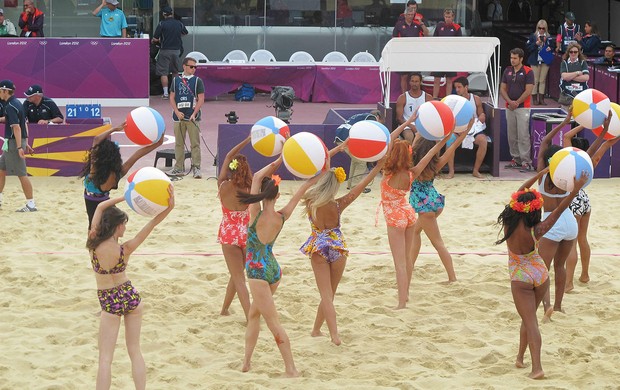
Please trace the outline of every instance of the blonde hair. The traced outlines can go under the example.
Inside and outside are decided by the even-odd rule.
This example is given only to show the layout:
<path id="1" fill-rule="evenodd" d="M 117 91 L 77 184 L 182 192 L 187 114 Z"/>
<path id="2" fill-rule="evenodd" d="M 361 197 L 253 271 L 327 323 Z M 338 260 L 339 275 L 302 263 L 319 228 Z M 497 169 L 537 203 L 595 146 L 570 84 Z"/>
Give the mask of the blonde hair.
<path id="1" fill-rule="evenodd" d="M 538 33 L 538 28 L 540 27 L 544 27 L 545 29 L 545 34 L 548 38 L 550 35 L 548 25 L 546 21 L 547 20 L 541 19 L 537 22 L 536 29 L 536 31 L 534 31 L 535 34 Z"/>
<path id="2" fill-rule="evenodd" d="M 334 172 L 336 168 L 331 168 L 328 172 L 319 179 L 318 182 L 308 189 L 304 195 L 302 201 L 305 208 L 305 214 L 311 216 L 315 221 L 317 209 L 333 201 L 339 189 L 340 184 Z"/>

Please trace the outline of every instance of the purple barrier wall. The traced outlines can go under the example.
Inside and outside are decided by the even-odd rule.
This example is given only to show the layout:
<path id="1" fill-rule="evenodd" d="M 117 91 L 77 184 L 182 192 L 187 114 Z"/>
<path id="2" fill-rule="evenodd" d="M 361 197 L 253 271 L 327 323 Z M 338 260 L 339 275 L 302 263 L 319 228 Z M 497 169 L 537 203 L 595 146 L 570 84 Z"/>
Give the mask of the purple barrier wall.
<path id="1" fill-rule="evenodd" d="M 272 86 L 290 86 L 294 89 L 296 97 L 306 102 L 310 101 L 315 80 L 315 74 L 316 70 L 314 65 L 275 64 L 235 64 L 212 63 L 208 64 L 199 64 L 195 74 L 203 79 L 205 86 L 205 97 L 214 98 L 221 94 L 225 94 L 235 90 L 244 83 L 252 84 L 257 89 L 270 92 Z"/>
<path id="2" fill-rule="evenodd" d="M 339 65 L 327 64 L 316 65 L 316 77 L 312 97 L 312 102 L 332 102 L 365 104 L 366 103 L 376 103 L 382 100 L 382 88 L 379 75 L 379 66 L 361 66 L 354 64 Z"/>
<path id="3" fill-rule="evenodd" d="M 592 73 L 594 73 L 594 81 L 593 88 L 597 89 L 607 95 L 612 102 L 618 102 L 620 98 L 619 83 L 619 77 L 618 73 L 608 71 L 606 66 L 595 65 Z"/>
<path id="4" fill-rule="evenodd" d="M 149 99 L 149 39 L 58 38 L 30 38 L 26 39 L 14 38 L 2 38 L 0 42 L 0 67 L 3 79 L 10 79 L 15 83 L 17 96 L 23 97 L 23 93 L 31 84 L 41 84 L 46 95 L 58 99 L 68 99 L 77 102 L 81 99 L 101 99 L 105 98 L 118 99 Z"/>

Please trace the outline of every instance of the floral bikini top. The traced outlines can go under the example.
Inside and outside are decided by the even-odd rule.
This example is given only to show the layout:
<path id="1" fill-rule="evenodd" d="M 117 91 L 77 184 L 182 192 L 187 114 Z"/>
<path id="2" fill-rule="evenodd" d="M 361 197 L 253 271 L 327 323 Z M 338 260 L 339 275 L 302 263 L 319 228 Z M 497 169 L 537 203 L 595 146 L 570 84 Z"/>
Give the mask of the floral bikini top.
<path id="1" fill-rule="evenodd" d="M 125 261 L 124 255 L 124 251 L 123 246 L 120 246 L 120 253 L 119 257 L 118 262 L 115 266 L 108 270 L 102 269 L 96 254 L 93 249 L 91 263 L 94 272 L 100 274 L 117 274 L 125 271 L 127 265 Z"/>

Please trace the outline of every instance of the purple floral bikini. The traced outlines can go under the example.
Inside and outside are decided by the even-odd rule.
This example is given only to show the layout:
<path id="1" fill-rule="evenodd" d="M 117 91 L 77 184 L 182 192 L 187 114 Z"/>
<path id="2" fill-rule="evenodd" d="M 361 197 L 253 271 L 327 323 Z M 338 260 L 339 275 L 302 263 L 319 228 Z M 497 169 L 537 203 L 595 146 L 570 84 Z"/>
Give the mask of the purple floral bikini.
<path id="1" fill-rule="evenodd" d="M 98 297 L 102 310 L 113 315 L 121 316 L 129 313 L 137 308 L 141 301 L 138 291 L 132 286 L 131 281 L 127 281 L 111 289 L 97 290 Z M 102 269 L 94 249 L 92 252 L 91 264 L 94 272 L 102 275 L 113 274 L 117 274 L 125 271 L 126 267 L 123 248 L 121 245 L 119 259 L 117 264 L 112 268 L 108 270 Z"/>

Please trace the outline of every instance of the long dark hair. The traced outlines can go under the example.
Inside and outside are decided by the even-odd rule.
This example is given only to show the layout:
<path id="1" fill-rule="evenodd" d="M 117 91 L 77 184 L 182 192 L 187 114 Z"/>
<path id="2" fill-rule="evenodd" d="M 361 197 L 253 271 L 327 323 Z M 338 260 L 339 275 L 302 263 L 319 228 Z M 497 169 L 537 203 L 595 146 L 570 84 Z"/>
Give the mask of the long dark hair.
<path id="1" fill-rule="evenodd" d="M 542 213 L 541 207 L 536 210 L 528 212 L 521 212 L 514 210 L 508 203 L 502 212 L 498 217 L 497 221 L 497 225 L 501 225 L 502 229 L 498 235 L 504 232 L 504 236 L 495 242 L 496 245 L 500 244 L 507 240 L 514 232 L 518 226 L 521 220 L 527 228 L 532 228 L 541 221 Z M 517 200 L 518 202 L 527 203 L 534 201 L 537 197 L 535 192 L 524 192 L 518 195 Z"/>
<path id="2" fill-rule="evenodd" d="M 128 221 L 128 215 L 117 207 L 116 206 L 112 206 L 105 209 L 102 214 L 101 220 L 98 227 L 95 232 L 94 236 L 88 238 L 86 245 L 87 249 L 93 250 L 97 248 L 102 242 L 113 236 L 115 231 L 118 226 Z"/>
<path id="3" fill-rule="evenodd" d="M 251 204 L 259 202 L 263 200 L 272 200 L 276 198 L 279 192 L 279 187 L 273 179 L 269 177 L 265 177 L 262 179 L 260 193 L 256 194 L 252 194 L 245 192 L 237 191 L 237 196 L 240 202 L 244 204 Z"/>
<path id="4" fill-rule="evenodd" d="M 414 166 L 418 164 L 437 143 L 434 141 L 428 140 L 420 137 L 420 139 L 415 140 L 413 144 L 413 160 Z M 433 179 L 437 173 L 437 164 L 439 160 L 438 153 L 432 157 L 432 158 L 428 164 L 423 170 L 420 175 L 420 179 L 427 180 Z"/>
<path id="5" fill-rule="evenodd" d="M 84 166 L 79 177 L 89 177 L 93 184 L 98 187 L 105 183 L 109 179 L 110 174 L 115 173 L 117 182 L 121 177 L 123 163 L 119 148 L 115 143 L 105 138 L 103 141 L 92 147 L 88 155 Z"/>

